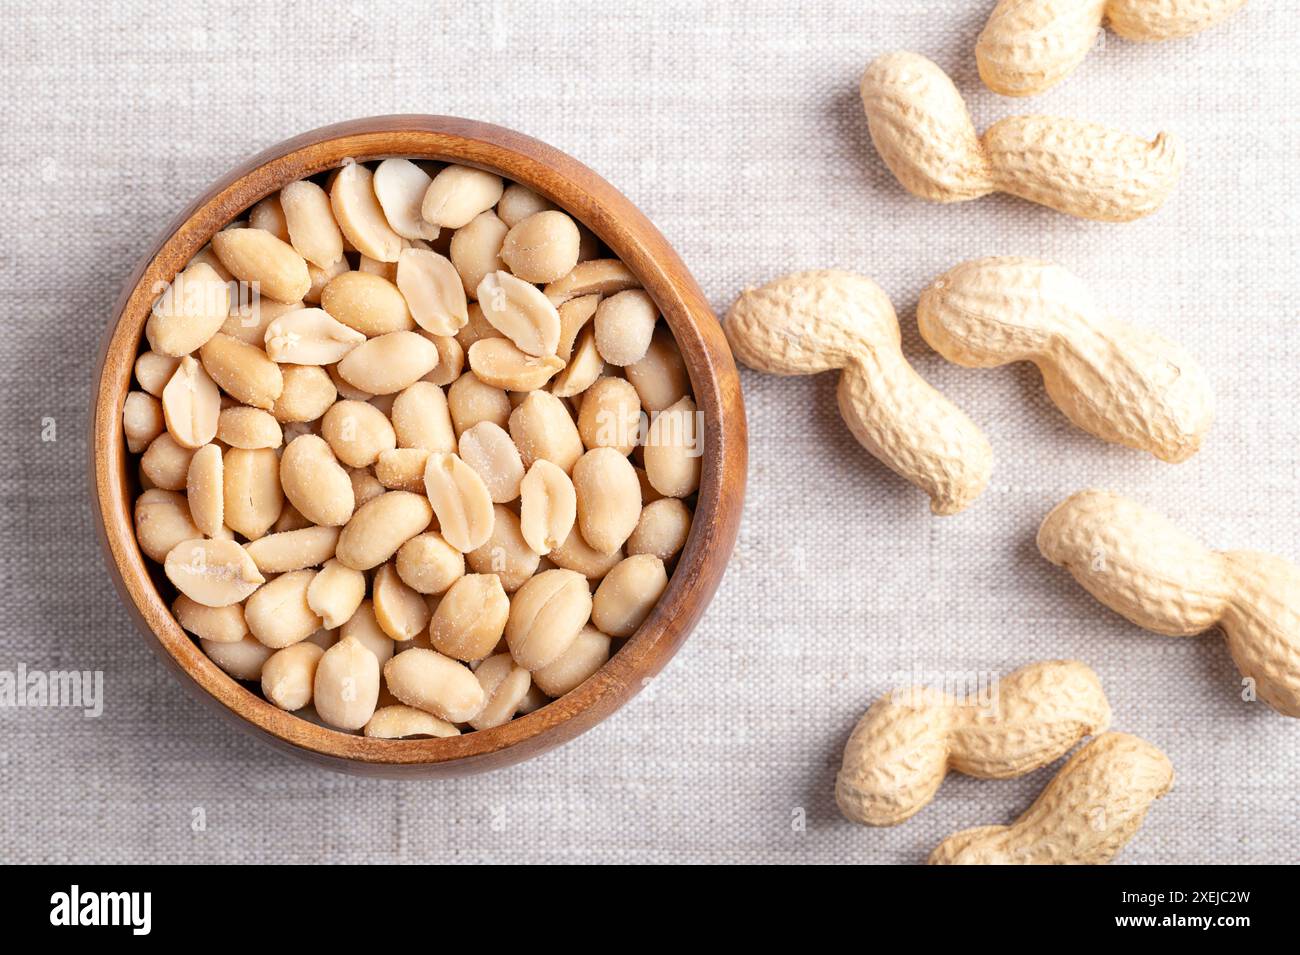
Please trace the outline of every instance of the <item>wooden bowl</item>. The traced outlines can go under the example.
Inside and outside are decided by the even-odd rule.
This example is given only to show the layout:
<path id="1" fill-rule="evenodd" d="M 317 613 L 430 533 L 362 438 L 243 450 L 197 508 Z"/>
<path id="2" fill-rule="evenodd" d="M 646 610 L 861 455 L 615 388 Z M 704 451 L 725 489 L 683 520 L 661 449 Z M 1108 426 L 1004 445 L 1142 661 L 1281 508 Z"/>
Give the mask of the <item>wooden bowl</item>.
<path id="1" fill-rule="evenodd" d="M 189 688 L 242 728 L 301 758 L 335 770 L 393 777 L 457 776 L 502 767 L 545 752 L 595 725 L 633 697 L 667 662 L 687 637 L 718 585 L 733 549 L 741 514 L 746 471 L 746 428 L 737 372 L 719 324 L 694 280 L 660 233 L 622 194 L 580 162 L 534 139 L 497 126 L 444 116 L 400 115 L 352 121 L 315 130 L 272 147 L 225 176 L 180 215 L 132 274 L 121 298 L 101 356 L 91 438 L 93 494 L 108 566 L 122 595 L 152 647 Z M 337 732 L 278 709 L 213 664 L 173 618 L 168 606 L 174 591 L 159 568 L 143 556 L 133 533 L 133 502 L 141 489 L 122 434 L 122 411 L 156 287 L 171 280 L 212 235 L 255 203 L 288 183 L 337 166 L 348 157 L 364 162 L 390 156 L 420 157 L 486 168 L 536 191 L 580 220 L 637 274 L 663 314 L 681 350 L 705 424 L 702 477 L 692 530 L 669 587 L 646 622 L 597 673 L 576 689 L 532 713 L 495 728 L 443 739 L 379 740 Z"/>

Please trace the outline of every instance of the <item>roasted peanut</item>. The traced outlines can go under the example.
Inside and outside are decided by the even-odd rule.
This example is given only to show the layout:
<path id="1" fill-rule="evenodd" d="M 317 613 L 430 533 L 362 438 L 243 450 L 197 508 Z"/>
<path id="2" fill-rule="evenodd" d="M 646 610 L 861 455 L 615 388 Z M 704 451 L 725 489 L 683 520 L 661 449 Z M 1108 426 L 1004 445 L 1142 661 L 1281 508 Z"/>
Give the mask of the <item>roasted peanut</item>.
<path id="1" fill-rule="evenodd" d="M 569 474 L 585 450 L 577 427 L 562 401 L 552 394 L 534 390 L 509 415 L 509 429 L 511 437 L 518 448 L 525 467 L 530 468 L 537 460 L 548 460 Z"/>
<path id="2" fill-rule="evenodd" d="M 481 659 L 491 654 L 503 635 L 511 605 L 497 574 L 474 574 L 463 575 L 453 583 L 440 600 L 429 624 L 429 635 L 433 647 L 442 653 L 460 660 L 470 661 Z"/>
<path id="3" fill-rule="evenodd" d="M 393 402 L 391 417 L 398 447 L 423 449 L 432 452 L 454 452 L 457 448 L 457 437 L 447 397 L 440 387 L 425 381 L 416 381 L 398 393 Z"/>
<path id="4" fill-rule="evenodd" d="M 146 489 L 137 499 L 134 508 L 134 524 L 136 536 L 142 551 L 151 559 L 160 563 L 164 561 L 168 553 L 180 542 L 201 538 L 204 534 L 193 521 L 185 497 L 175 491 L 158 488 Z"/>
<path id="5" fill-rule="evenodd" d="M 437 532 L 426 532 L 413 537 L 402 545 L 397 552 L 396 561 L 397 573 L 407 585 L 422 594 L 442 594 L 457 580 L 465 574 L 465 557 L 460 551 L 453 547 Z"/>
<path id="6" fill-rule="evenodd" d="M 179 358 L 196 351 L 221 329 L 230 311 L 230 290 L 224 279 L 210 266 L 200 262 L 191 265 L 177 276 L 153 307 L 145 327 L 145 336 L 153 352 L 165 357 Z"/>
<path id="7" fill-rule="evenodd" d="M 337 399 L 337 392 L 328 374 L 320 367 L 309 365 L 285 365 L 282 370 L 283 388 L 271 410 L 272 415 L 281 423 L 304 423 L 317 421 Z"/>
<path id="8" fill-rule="evenodd" d="M 549 696 L 558 697 L 575 689 L 604 665 L 610 656 L 611 638 L 591 625 L 583 627 L 566 651 L 546 666 L 532 672 L 533 683 Z"/>
<path id="9" fill-rule="evenodd" d="M 489 421 L 506 428 L 513 408 L 505 390 L 484 383 L 471 372 L 460 376 L 449 388 L 446 396 L 448 408 L 453 424 L 454 433 L 458 436 L 482 421 Z"/>
<path id="10" fill-rule="evenodd" d="M 337 172 L 330 189 L 331 209 L 345 239 L 360 253 L 379 262 L 396 262 L 404 245 L 403 239 L 389 225 L 375 192 L 371 170 L 359 163 L 348 162 Z"/>
<path id="11" fill-rule="evenodd" d="M 582 441 L 586 448 L 610 447 L 626 457 L 640 442 L 642 419 L 641 403 L 635 388 L 624 379 L 611 377 L 599 380 L 584 393 L 577 424 Z"/>
<path id="12" fill-rule="evenodd" d="M 267 325 L 264 337 L 266 353 L 274 362 L 307 365 L 329 365 L 338 362 L 354 348 L 367 340 L 365 335 L 334 318 L 322 308 L 302 308 L 283 313 Z"/>
<path id="13" fill-rule="evenodd" d="M 367 737 L 383 739 L 401 739 L 425 736 L 432 737 L 449 737 L 459 735 L 460 731 L 455 725 L 432 714 L 404 704 L 394 704 L 378 708 L 363 730 Z"/>
<path id="14" fill-rule="evenodd" d="M 216 537 L 224 525 L 224 492 L 223 461 L 221 449 L 216 444 L 209 444 L 197 450 L 191 460 L 186 479 L 187 501 L 191 517 L 205 536 Z"/>
<path id="15" fill-rule="evenodd" d="M 325 629 L 333 630 L 343 626 L 351 619 L 361 604 L 366 591 L 366 579 L 362 572 L 348 567 L 332 557 L 326 561 L 308 586 L 307 602 L 310 609 L 319 616 Z"/>
<path id="16" fill-rule="evenodd" d="M 339 322 L 369 338 L 373 338 L 393 332 L 412 330 L 416 327 L 405 298 L 397 285 L 381 276 L 361 271 L 348 271 L 337 276 L 326 285 L 320 299 L 322 309 Z"/>
<path id="17" fill-rule="evenodd" d="M 702 437 L 697 426 L 697 414 L 694 402 L 687 396 L 655 415 L 647 433 L 644 449 L 645 472 L 650 483 L 664 497 L 685 497 L 698 490 L 702 471 Z"/>
<path id="18" fill-rule="evenodd" d="M 199 604 L 210 607 L 222 607 L 241 602 L 266 581 L 244 549 L 233 540 L 217 539 L 194 539 L 177 543 L 165 557 L 164 566 L 167 577 L 181 592 Z"/>
<path id="19" fill-rule="evenodd" d="M 195 450 L 212 441 L 216 434 L 220 411 L 221 401 L 217 386 L 199 364 L 191 356 L 185 356 L 162 393 L 161 405 L 167 430 L 179 445 Z"/>
<path id="20" fill-rule="evenodd" d="M 628 459 L 612 448 L 596 448 L 586 453 L 574 466 L 572 480 L 576 495 L 577 524 L 585 541 L 599 553 L 610 554 L 621 547 L 635 528 L 641 512 L 640 484 Z"/>
<path id="21" fill-rule="evenodd" d="M 307 600 L 307 591 L 316 574 L 315 570 L 298 570 L 282 574 L 265 584 L 249 597 L 245 604 L 245 617 L 252 635 L 266 646 L 277 649 L 301 642 L 321 628 L 321 619 L 310 607 Z"/>
<path id="22" fill-rule="evenodd" d="M 465 561 L 475 574 L 493 574 L 499 578 L 503 589 L 508 593 L 513 593 L 537 571 L 541 557 L 526 543 L 521 530 L 520 518 L 508 508 L 499 504 L 494 506 L 494 518 L 492 534 L 482 546 L 464 555 Z"/>
<path id="23" fill-rule="evenodd" d="M 222 230 L 211 239 L 212 249 L 223 265 L 233 276 L 245 282 L 256 283 L 262 294 L 278 302 L 291 303 L 302 300 L 311 284 L 305 260 L 291 245 L 267 231 L 254 228 Z"/>
<path id="24" fill-rule="evenodd" d="M 524 476 L 524 467 L 518 451 L 509 434 L 498 425 L 484 421 L 462 433 L 459 439 L 458 448 L 461 459 L 477 472 L 487 488 L 493 502 L 507 503 L 520 497 L 520 484 Z"/>
<path id="25" fill-rule="evenodd" d="M 531 685 L 531 676 L 527 670 L 516 664 L 509 653 L 500 653 L 485 659 L 473 672 L 483 691 L 484 703 L 479 712 L 469 722 L 474 729 L 479 730 L 501 725 L 513 718 Z"/>
<path id="26" fill-rule="evenodd" d="M 225 452 L 223 460 L 223 517 L 226 525 L 251 541 L 263 536 L 277 520 L 284 505 L 284 493 L 281 486 L 280 461 L 273 449 L 245 449 L 231 448 Z"/>
<path id="27" fill-rule="evenodd" d="M 429 502 L 423 495 L 402 491 L 386 491 L 359 507 L 342 531 L 336 550 L 336 556 L 343 564 L 358 570 L 367 570 L 387 561 L 408 540 L 425 530 L 434 515 Z"/>
<path id="28" fill-rule="evenodd" d="M 310 526 L 272 533 L 247 544 L 245 548 L 263 574 L 280 574 L 319 566 L 332 558 L 336 548 L 339 532 L 338 526 Z"/>
<path id="29" fill-rule="evenodd" d="M 536 670 L 553 662 L 571 646 L 584 625 L 589 621 L 592 609 L 592 597 L 585 578 L 574 571 L 557 569 L 540 573 L 533 577 L 518 590 L 511 601 L 505 632 L 511 654 L 520 665 L 530 670 Z"/>
<path id="30" fill-rule="evenodd" d="M 336 459 L 327 442 L 318 436 L 306 434 L 293 439 L 285 448 L 279 462 L 279 482 L 291 504 L 312 523 L 327 526 L 339 526 L 348 523 L 355 509 L 355 501 L 350 477 Z"/>
<path id="31" fill-rule="evenodd" d="M 354 349 L 337 364 L 339 374 L 350 384 L 374 395 L 394 394 L 416 383 L 436 366 L 438 353 L 434 345 L 421 335 L 408 331 L 395 331 L 372 338 Z"/>
<path id="32" fill-rule="evenodd" d="M 576 521 L 577 507 L 576 491 L 570 478 L 561 467 L 545 459 L 539 459 L 532 464 L 520 485 L 521 508 L 519 521 L 522 535 L 531 550 L 538 555 L 545 555 L 561 545 L 573 530 Z"/>
<path id="33" fill-rule="evenodd" d="M 384 679 L 394 696 L 406 704 L 431 713 L 450 722 L 466 722 L 474 718 L 483 707 L 485 696 L 481 686 L 471 670 L 460 663 L 433 650 L 414 648 L 395 655 L 384 667 Z"/>
<path id="34" fill-rule="evenodd" d="M 166 427 L 162 404 L 156 397 L 144 391 L 131 391 L 126 397 L 123 408 L 123 432 L 125 436 L 128 451 L 135 454 L 143 452 L 148 446 Z"/>
<path id="35" fill-rule="evenodd" d="M 290 244 L 310 263 L 327 270 L 343 259 L 343 238 L 333 213 L 328 196 L 322 188 L 308 179 L 287 184 L 280 192 L 280 200 Z"/>
<path id="36" fill-rule="evenodd" d="M 283 390 L 283 374 L 279 366 L 260 348 L 219 332 L 201 347 L 200 354 L 204 368 L 216 383 L 235 399 L 247 405 L 270 411 Z"/>
<path id="37" fill-rule="evenodd" d="M 263 665 L 261 673 L 261 685 L 264 696 L 279 708 L 288 711 L 298 710 L 311 702 L 316 670 L 324 651 L 321 647 L 313 643 L 304 641 L 278 650 Z"/>
<path id="38" fill-rule="evenodd" d="M 392 639 L 399 642 L 412 639 L 429 624 L 430 611 L 422 595 L 404 583 L 398 574 L 392 562 L 382 565 L 376 573 L 372 587 L 372 604 L 376 619 L 383 631 Z"/>
<path id="39" fill-rule="evenodd" d="M 945 515 L 960 512 L 984 491 L 990 477 L 992 453 L 986 438 L 968 418 L 915 373 L 902 354 L 897 318 L 887 295 L 870 279 L 842 271 L 809 271 L 784 276 L 759 289 L 744 291 L 730 311 L 723 326 L 736 357 L 750 367 L 776 375 L 802 375 L 842 368 L 837 396 L 842 417 L 858 441 L 884 464 L 929 494 L 932 512 Z M 681 464 L 677 449 L 662 457 Z"/>
<path id="40" fill-rule="evenodd" d="M 668 577 L 661 559 L 648 553 L 626 557 L 604 577 L 593 597 L 592 623 L 604 633 L 614 637 L 630 637 L 647 617 L 668 585 Z"/>
<path id="41" fill-rule="evenodd" d="M 426 493 L 438 518 L 441 534 L 451 545 L 463 552 L 469 552 L 483 545 L 490 538 L 494 515 L 490 493 L 478 473 L 455 454 L 430 452 L 424 475 Z"/>
<path id="42" fill-rule="evenodd" d="M 397 438 L 390 420 L 378 409 L 364 401 L 342 400 L 335 403 L 326 411 L 321 421 L 321 434 L 336 457 L 345 464 L 354 468 L 364 468 L 373 465 L 383 451 L 394 449 L 397 445 Z"/>
<path id="43" fill-rule="evenodd" d="M 648 351 L 658 319 L 658 310 L 650 296 L 642 289 L 631 289 L 613 295 L 602 300 L 596 310 L 594 320 L 596 349 L 605 361 L 620 367 L 633 364 L 643 359 Z"/>
<path id="44" fill-rule="evenodd" d="M 452 336 L 468 322 L 467 299 L 459 274 L 449 259 L 432 251 L 419 249 L 405 249 L 399 258 L 396 273 L 396 284 L 404 297 L 414 321 L 422 328 L 435 335 Z"/>
<path id="45" fill-rule="evenodd" d="M 171 608 L 182 627 L 201 639 L 219 643 L 232 643 L 242 641 L 248 634 L 248 628 L 244 617 L 243 606 L 237 603 L 221 607 L 209 607 L 198 603 L 182 593 L 178 595 Z"/>
<path id="46" fill-rule="evenodd" d="M 381 161 L 373 173 L 373 190 L 390 228 L 404 239 L 436 239 L 440 230 L 437 225 L 425 220 L 421 212 L 422 203 L 432 179 L 424 170 L 408 159 L 393 157 Z"/>
<path id="47" fill-rule="evenodd" d="M 1085 736 L 1105 731 L 1112 713 L 1095 672 L 1079 661 L 1048 661 L 1024 666 L 998 681 L 993 700 L 960 700 L 949 694 L 919 686 L 894 691 L 874 703 L 860 720 L 846 744 L 836 786 L 836 798 L 842 813 L 849 819 L 871 826 L 890 826 L 903 822 L 929 803 L 950 769 L 981 778 L 1007 778 L 1024 774 L 1056 760 Z"/>
<path id="48" fill-rule="evenodd" d="M 380 665 L 375 656 L 354 637 L 345 637 L 324 652 L 317 665 L 313 685 L 313 703 L 318 714 L 324 722 L 339 729 L 358 730 L 365 726 L 375 712 L 380 686 Z"/>
<path id="49" fill-rule="evenodd" d="M 555 209 L 535 213 L 512 225 L 503 242 L 501 256 L 515 276 L 529 283 L 546 283 L 555 281 L 570 273 L 578 261 L 580 237 L 577 226 L 569 216 Z"/>
<path id="50" fill-rule="evenodd" d="M 474 168 L 452 164 L 444 168 L 434 177 L 423 198 L 422 215 L 427 222 L 451 229 L 460 229 L 481 213 L 492 208 L 501 197 L 504 189 L 502 179 L 494 174 Z"/>

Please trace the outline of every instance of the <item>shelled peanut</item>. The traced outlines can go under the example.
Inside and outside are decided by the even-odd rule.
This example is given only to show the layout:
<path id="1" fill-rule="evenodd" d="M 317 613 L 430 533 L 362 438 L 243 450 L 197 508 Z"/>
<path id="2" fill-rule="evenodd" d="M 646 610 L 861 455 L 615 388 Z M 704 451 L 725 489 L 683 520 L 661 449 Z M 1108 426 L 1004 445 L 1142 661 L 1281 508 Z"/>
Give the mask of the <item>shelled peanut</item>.
<path id="1" fill-rule="evenodd" d="M 701 471 L 701 430 L 684 362 L 653 300 L 622 261 L 604 256 L 592 233 L 532 191 L 482 170 L 394 158 L 371 165 L 349 162 L 328 174 L 286 185 L 215 236 L 161 295 L 148 321 L 123 415 L 123 434 L 144 488 L 134 507 L 137 541 L 179 591 L 172 610 L 216 665 L 237 679 L 259 683 L 267 701 L 335 728 L 381 738 L 444 736 L 496 726 L 584 683 L 647 618 L 666 589 L 689 535 Z"/>

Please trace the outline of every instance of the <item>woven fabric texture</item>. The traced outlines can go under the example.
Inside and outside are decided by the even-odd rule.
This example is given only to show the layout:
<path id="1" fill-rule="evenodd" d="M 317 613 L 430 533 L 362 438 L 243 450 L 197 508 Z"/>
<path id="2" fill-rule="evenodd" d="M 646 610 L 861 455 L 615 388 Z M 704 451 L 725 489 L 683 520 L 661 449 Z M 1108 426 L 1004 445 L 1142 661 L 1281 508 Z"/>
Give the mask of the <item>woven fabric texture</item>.
<path id="1" fill-rule="evenodd" d="M 5 202 L 0 239 L 5 334 L 0 340 L 0 546 L 7 594 L 0 629 L 0 668 L 103 670 L 104 715 L 92 720 L 71 709 L 0 708 L 0 860 L 15 862 L 919 862 L 951 831 L 1015 818 L 1058 767 L 997 783 L 950 776 L 934 803 L 901 827 L 869 831 L 840 818 L 831 793 L 843 742 L 862 710 L 890 687 L 930 673 L 1002 673 L 1035 659 L 1079 658 L 1098 670 L 1115 711 L 1114 726 L 1152 740 L 1170 755 L 1178 779 L 1119 859 L 1125 863 L 1294 862 L 1300 836 L 1298 724 L 1240 699 L 1240 680 L 1219 637 L 1169 639 L 1141 631 L 1099 605 L 1035 552 L 1034 529 L 1051 505 L 1083 486 L 1111 487 L 1154 505 L 1217 548 L 1255 548 L 1300 559 L 1300 173 L 1300 2 L 1255 3 L 1208 33 L 1175 42 L 1136 45 L 1107 34 L 1071 78 L 1031 101 L 1001 99 L 979 83 L 972 50 L 992 0 L 705 4 L 673 2 L 363 3 L 84 4 L 57 0 L 11 12 L 0 40 L 0 176 Z M 220 174 L 267 145 L 328 122 L 391 112 L 452 113 L 512 126 L 570 152 L 622 189 L 672 241 L 721 315 L 739 290 L 795 268 L 844 267 L 873 276 L 897 304 L 908 358 L 987 431 L 997 457 L 991 488 L 966 514 L 937 520 L 918 493 L 855 444 L 836 413 L 833 375 L 785 380 L 744 372 L 751 459 L 744 525 L 728 574 L 705 619 L 666 671 L 628 707 L 572 745 L 489 776 L 430 783 L 361 780 L 306 769 L 216 720 L 154 658 L 122 609 L 99 556 L 87 494 L 85 431 L 97 350 L 121 283 L 167 221 Z M 1217 391 L 1218 419 L 1201 454 L 1177 466 L 1075 431 L 1048 400 L 1032 366 L 963 370 L 931 353 L 915 331 L 915 301 L 926 282 L 960 261 L 992 253 L 1049 257 L 1083 276 L 1110 311 L 1175 338 L 1205 362 Z M 922 51 L 951 73 L 981 128 L 1004 115 L 1035 111 L 1089 119 L 1148 136 L 1167 129 L 1185 140 L 1188 168 L 1167 205 L 1148 219 L 1120 225 L 1080 221 L 1003 195 L 942 207 L 906 195 L 870 146 L 856 85 L 866 63 L 891 48 Z"/>

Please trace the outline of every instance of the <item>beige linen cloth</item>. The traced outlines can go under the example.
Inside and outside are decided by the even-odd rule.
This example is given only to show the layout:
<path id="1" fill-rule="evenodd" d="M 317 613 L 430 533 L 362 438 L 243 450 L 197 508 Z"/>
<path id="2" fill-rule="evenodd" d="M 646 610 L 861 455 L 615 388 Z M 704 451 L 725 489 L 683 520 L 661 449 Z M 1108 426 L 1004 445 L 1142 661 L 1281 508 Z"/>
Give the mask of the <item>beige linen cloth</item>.
<path id="1" fill-rule="evenodd" d="M 1208 34 L 1146 46 L 1108 36 L 1071 78 L 1034 100 L 1004 100 L 981 87 L 971 51 L 992 0 L 708 4 L 679 2 L 355 3 L 86 4 L 57 0 L 10 12 L 0 39 L 3 308 L 0 547 L 6 591 L 0 668 L 103 670 L 104 715 L 91 720 L 70 709 L 0 708 L 0 857 L 5 861 L 224 862 L 918 862 L 952 830 L 1013 819 L 1048 781 L 1053 768 L 1001 783 L 950 777 L 931 806 L 893 830 L 860 829 L 838 816 L 831 790 L 844 738 L 870 700 L 917 673 L 1001 673 L 1034 659 L 1078 657 L 1098 670 L 1115 711 L 1115 726 L 1152 740 L 1170 754 L 1178 779 L 1120 858 L 1127 863 L 1296 861 L 1300 723 L 1239 700 L 1239 680 L 1219 638 L 1173 639 L 1144 633 L 1098 605 L 1035 552 L 1033 532 L 1050 505 L 1084 486 L 1112 487 L 1158 507 L 1217 547 L 1256 548 L 1300 559 L 1300 121 L 1300 3 L 1255 3 Z M 965 515 L 934 519 L 921 496 L 856 445 L 835 413 L 833 376 L 784 380 L 745 372 L 751 464 L 744 526 L 727 576 L 705 619 L 666 671 L 626 709 L 566 748 L 497 774 L 447 782 L 374 782 L 307 770 L 211 717 L 145 649 L 102 569 L 87 499 L 85 424 L 97 348 L 120 285 L 159 229 L 210 182 L 246 156 L 295 133 L 347 118 L 394 112 L 454 113 L 516 127 L 580 158 L 628 194 L 673 242 L 721 315 L 741 288 L 795 268 L 844 267 L 872 275 L 895 300 L 915 366 L 986 429 L 997 456 L 991 488 Z M 914 329 L 919 289 L 956 262 L 992 253 L 1050 257 L 1082 275 L 1114 314 L 1174 337 L 1205 362 L 1218 393 L 1218 420 L 1201 454 L 1176 467 L 1075 431 L 1046 398 L 1032 367 L 962 370 L 928 351 Z M 871 149 L 856 90 L 862 68 L 887 49 L 913 49 L 937 60 L 967 96 L 978 126 L 1026 110 L 1090 119 L 1148 136 L 1167 129 L 1186 141 L 1187 171 L 1166 207 L 1143 221 L 1118 225 L 1079 221 L 1002 195 L 944 207 L 905 195 Z"/>

